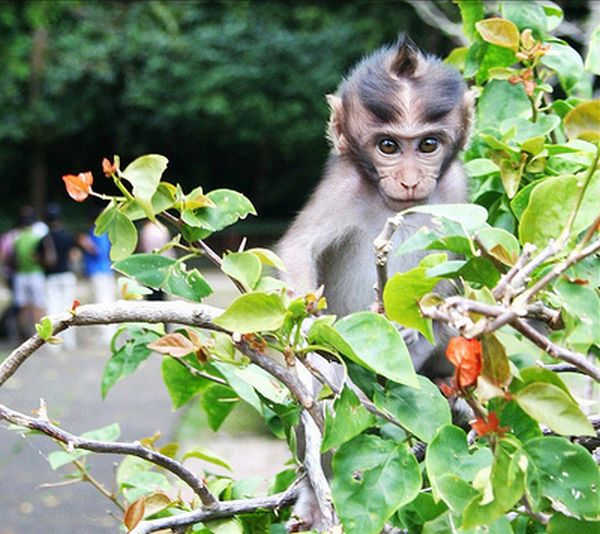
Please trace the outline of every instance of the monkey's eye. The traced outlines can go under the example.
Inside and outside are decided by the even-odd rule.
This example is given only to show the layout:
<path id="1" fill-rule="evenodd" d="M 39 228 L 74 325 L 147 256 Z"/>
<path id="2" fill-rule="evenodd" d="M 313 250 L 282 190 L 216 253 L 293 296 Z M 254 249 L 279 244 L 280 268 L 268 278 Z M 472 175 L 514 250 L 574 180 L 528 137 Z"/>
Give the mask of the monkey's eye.
<path id="1" fill-rule="evenodd" d="M 432 153 L 438 148 L 439 144 L 439 140 L 434 137 L 425 137 L 419 142 L 418 149 L 420 152 L 427 153 Z"/>
<path id="2" fill-rule="evenodd" d="M 392 139 L 388 138 L 384 138 L 378 141 L 377 146 L 380 151 L 385 154 L 393 154 L 399 151 L 399 146 L 397 142 Z"/>

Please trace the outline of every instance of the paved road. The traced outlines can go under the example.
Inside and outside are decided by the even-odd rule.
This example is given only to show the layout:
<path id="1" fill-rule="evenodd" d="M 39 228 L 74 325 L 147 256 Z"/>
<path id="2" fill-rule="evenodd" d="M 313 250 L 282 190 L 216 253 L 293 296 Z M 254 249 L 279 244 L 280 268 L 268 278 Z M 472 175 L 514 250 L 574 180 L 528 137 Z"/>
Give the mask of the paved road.
<path id="1" fill-rule="evenodd" d="M 0 402 L 27 414 L 38 407 L 40 396 L 47 403 L 51 417 L 59 421 L 64 429 L 77 433 L 118 421 L 121 426 L 121 440 L 132 440 L 151 435 L 159 429 L 165 437 L 164 442 L 176 431 L 181 412 L 172 412 L 168 395 L 160 377 L 160 357 L 152 357 L 142 364 L 136 373 L 116 385 L 103 402 L 100 395 L 100 375 L 109 355 L 107 349 L 97 341 L 97 330 L 93 328 L 78 329 L 78 350 L 70 354 L 45 348 L 28 360 L 0 391 Z M 43 487 L 47 483 L 59 483 L 67 470 L 52 471 L 46 459 L 48 452 L 57 448 L 44 436 L 23 436 L 0 425 L 0 534 L 105 534 L 118 531 L 118 523 L 108 512 L 116 511 L 88 484 L 76 484 L 59 487 Z M 262 436 L 213 434 L 209 429 L 199 431 L 201 445 L 216 451 L 233 465 L 236 477 L 262 475 L 269 477 L 281 469 L 289 454 L 283 443 Z M 92 471 L 104 483 L 110 487 L 112 467 L 119 457 L 95 455 L 91 460 Z M 221 306 L 232 297 L 225 282 L 211 274 L 211 281 L 218 291 L 210 303 Z M 12 347 L 0 346 L 0 356 Z"/>

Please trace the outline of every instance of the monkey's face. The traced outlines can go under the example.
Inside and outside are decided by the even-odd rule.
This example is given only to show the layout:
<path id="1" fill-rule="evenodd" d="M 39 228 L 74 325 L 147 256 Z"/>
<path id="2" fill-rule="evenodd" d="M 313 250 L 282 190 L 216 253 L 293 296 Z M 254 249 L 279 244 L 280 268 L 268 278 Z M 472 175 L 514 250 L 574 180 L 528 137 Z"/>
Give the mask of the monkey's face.
<path id="1" fill-rule="evenodd" d="M 416 135 L 405 136 L 392 132 L 387 132 L 376 135 L 367 143 L 370 159 L 377 176 L 379 190 L 386 200 L 393 202 L 416 202 L 426 200 L 434 190 L 449 148 L 449 142 L 443 132 L 429 131 L 424 131 Z"/>

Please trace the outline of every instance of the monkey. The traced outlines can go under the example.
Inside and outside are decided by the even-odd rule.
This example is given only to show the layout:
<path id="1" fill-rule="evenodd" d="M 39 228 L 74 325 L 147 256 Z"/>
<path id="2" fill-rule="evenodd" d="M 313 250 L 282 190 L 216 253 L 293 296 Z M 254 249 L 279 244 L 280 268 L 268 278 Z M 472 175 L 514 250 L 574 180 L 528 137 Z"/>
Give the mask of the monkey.
<path id="1" fill-rule="evenodd" d="M 361 60 L 342 81 L 335 93 L 326 97 L 331 111 L 327 134 L 332 147 L 320 182 L 277 246 L 277 251 L 288 269 L 283 281 L 298 294 L 306 294 L 322 286 L 327 303 L 327 312 L 340 316 L 370 308 L 374 301 L 376 273 L 373 243 L 388 217 L 415 205 L 465 202 L 468 196 L 467 179 L 457 155 L 466 145 L 472 119 L 473 100 L 460 73 L 433 56 L 425 56 L 408 37 L 401 37 L 395 44 L 383 47 Z M 435 326 L 436 347 L 414 332 L 406 336 L 408 348 L 416 370 L 431 378 L 450 376 L 453 367 L 440 354 L 449 335 L 447 328 Z M 301 528 L 322 528 L 314 495 L 308 490 L 302 492 L 294 511 L 301 519 Z M 396 232 L 393 241 L 394 249 L 430 220 L 423 214 L 410 214 Z M 400 256 L 390 254 L 388 268 L 392 272 L 402 272 L 414 268 L 425 255 L 424 251 Z"/>
<path id="2" fill-rule="evenodd" d="M 373 304 L 376 275 L 373 243 L 388 217 L 415 205 L 465 202 L 468 196 L 467 179 L 457 154 L 465 147 L 472 118 L 472 100 L 460 73 L 432 56 L 425 56 L 408 37 L 403 37 L 393 45 L 383 47 L 361 61 L 342 82 L 335 94 L 326 96 L 331 112 L 328 129 L 332 149 L 321 181 L 277 246 L 277 251 L 288 269 L 283 281 L 301 295 L 323 286 L 329 313 L 341 316 L 368 308 Z M 411 214 L 394 234 L 394 248 L 429 221 L 427 215 Z M 388 269 L 392 272 L 403 272 L 416 266 L 427 252 L 399 255 L 390 254 Z M 417 351 L 411 354 L 417 371 L 429 365 L 426 344 L 420 343 Z"/>

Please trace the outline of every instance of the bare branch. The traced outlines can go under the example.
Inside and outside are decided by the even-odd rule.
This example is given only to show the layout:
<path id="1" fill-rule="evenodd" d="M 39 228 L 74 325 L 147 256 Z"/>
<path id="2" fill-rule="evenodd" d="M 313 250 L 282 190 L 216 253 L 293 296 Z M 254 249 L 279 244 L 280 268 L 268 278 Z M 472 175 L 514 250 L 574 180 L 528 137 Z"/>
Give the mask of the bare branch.
<path id="1" fill-rule="evenodd" d="M 435 5 L 433 1 L 413 0 L 406 0 L 412 6 L 423 21 L 429 25 L 441 31 L 451 38 L 454 42 L 460 46 L 468 46 L 470 43 L 463 33 L 461 25 L 450 20 L 440 8 Z"/>
<path id="2" fill-rule="evenodd" d="M 142 301 L 118 301 L 110 304 L 96 304 L 84 305 L 77 308 L 74 314 L 67 312 L 50 318 L 53 324 L 52 335 L 56 335 L 70 327 L 127 323 L 127 322 L 168 323 L 200 327 L 220 331 L 226 331 L 211 323 L 212 319 L 221 314 L 222 310 L 210 306 L 190 303 L 182 301 L 166 301 L 162 302 Z M 0 364 L 0 386 L 15 373 L 18 368 L 37 350 L 46 343 L 36 333 L 20 345 Z"/>
<path id="3" fill-rule="evenodd" d="M 506 274 L 502 276 L 499 282 L 492 292 L 494 297 L 498 299 L 504 296 L 510 286 L 513 279 L 522 269 L 528 262 L 536 247 L 530 243 L 526 243 L 523 248 L 522 253 L 515 263 L 515 264 Z"/>
<path id="4" fill-rule="evenodd" d="M 217 507 L 211 510 L 205 510 L 201 509 L 179 514 L 174 516 L 140 522 L 129 534 L 148 534 L 162 530 L 171 529 L 173 530 L 195 524 L 228 517 L 240 514 L 256 512 L 258 510 L 271 510 L 276 511 L 281 508 L 291 505 L 296 501 L 299 492 L 297 484 L 293 484 L 285 492 L 270 496 L 219 502 Z"/>
<path id="5" fill-rule="evenodd" d="M 31 417 L 11 409 L 0 403 L 0 418 L 13 424 L 34 430 L 38 430 L 54 439 L 67 445 L 68 449 L 81 449 L 104 454 L 120 454 L 134 456 L 145 460 L 164 468 L 189 485 L 193 492 L 198 496 L 205 507 L 211 510 L 217 506 L 218 500 L 208 489 L 204 483 L 191 471 L 178 462 L 152 449 L 145 447 L 138 442 L 127 443 L 121 442 L 111 442 L 89 439 L 66 432 L 46 419 Z"/>
<path id="6" fill-rule="evenodd" d="M 384 310 L 383 301 L 383 292 L 387 279 L 387 271 L 388 257 L 392 247 L 392 237 L 399 225 L 403 222 L 404 218 L 402 214 L 399 213 L 394 216 L 388 218 L 381 232 L 373 242 L 376 260 L 377 283 L 375 287 L 377 311 L 381 314 Z"/>
<path id="7" fill-rule="evenodd" d="M 324 519 L 324 530 L 328 530 L 338 522 L 332 503 L 331 489 L 322 468 L 321 459 L 321 449 L 322 439 L 321 432 L 314 421 L 305 410 L 301 414 L 301 423 L 304 429 L 305 451 L 303 463 L 310 484 L 314 491 L 317 502 Z"/>
<path id="8" fill-rule="evenodd" d="M 324 425 L 322 416 L 319 407 L 305 387 L 295 374 L 289 371 L 270 357 L 252 348 L 244 339 L 235 343 L 236 348 L 250 359 L 254 363 L 282 382 L 290 391 L 299 404 L 309 412 L 319 429 L 322 429 Z"/>

